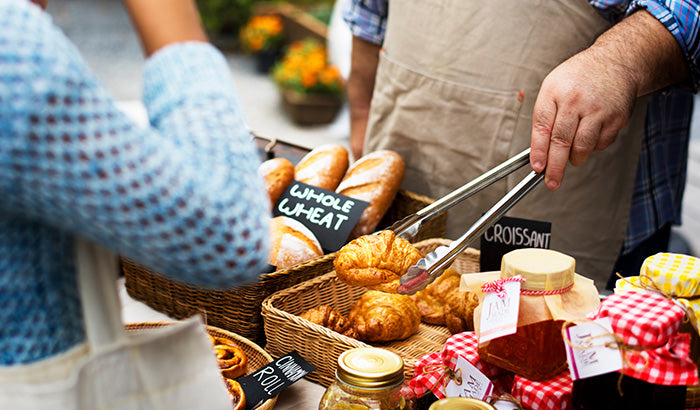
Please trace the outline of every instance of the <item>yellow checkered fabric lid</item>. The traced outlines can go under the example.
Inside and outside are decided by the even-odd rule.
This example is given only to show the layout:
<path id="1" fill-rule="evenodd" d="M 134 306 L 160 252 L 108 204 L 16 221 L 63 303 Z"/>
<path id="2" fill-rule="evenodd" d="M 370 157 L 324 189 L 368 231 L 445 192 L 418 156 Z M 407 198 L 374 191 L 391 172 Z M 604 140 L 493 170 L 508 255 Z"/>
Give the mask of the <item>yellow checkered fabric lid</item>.
<path id="1" fill-rule="evenodd" d="M 669 253 L 658 253 L 645 259 L 640 271 L 640 275 L 617 280 L 615 290 L 616 294 L 622 291 L 641 288 L 651 290 L 658 291 L 671 298 L 686 308 L 688 316 L 694 328 L 699 332 L 700 300 L 700 259 L 688 255 Z"/>

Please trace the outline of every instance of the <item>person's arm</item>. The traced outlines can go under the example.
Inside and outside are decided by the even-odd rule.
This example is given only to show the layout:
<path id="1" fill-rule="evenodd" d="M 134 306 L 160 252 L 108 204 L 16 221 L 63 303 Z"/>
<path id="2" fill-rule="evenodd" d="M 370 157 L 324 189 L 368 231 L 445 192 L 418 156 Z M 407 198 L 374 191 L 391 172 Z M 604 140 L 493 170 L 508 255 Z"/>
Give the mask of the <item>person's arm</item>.
<path id="1" fill-rule="evenodd" d="M 591 47 L 573 56 L 554 69 L 544 80 L 536 101 L 533 114 L 530 162 L 533 170 L 540 172 L 546 169 L 545 181 L 548 188 L 554 190 L 561 186 L 567 161 L 578 167 L 587 161 L 592 152 L 603 150 L 613 143 L 618 132 L 628 123 L 636 98 L 687 79 L 689 75 L 686 59 L 677 40 L 661 22 L 645 10 L 638 10 L 602 34 Z"/>
<path id="2" fill-rule="evenodd" d="M 359 159 L 363 153 L 363 148 L 375 79 L 378 62 L 380 46 L 373 44 L 353 35 L 351 59 L 351 67 L 347 85 L 347 95 L 350 112 L 350 147 L 354 159 Z"/>
<path id="3" fill-rule="evenodd" d="M 191 0 L 122 0 L 140 37 L 143 49 L 148 57 L 156 51 L 165 46 L 173 43 L 189 41 L 199 41 L 204 42 L 208 41 L 200 20 L 195 3 Z"/>
<path id="4" fill-rule="evenodd" d="M 347 95 L 350 112 L 350 148 L 355 161 L 363 155 L 363 149 L 378 62 L 380 49 L 384 39 L 388 10 L 388 0 L 346 0 L 343 11 L 343 18 L 348 25 L 353 36 L 351 56 L 351 66 L 347 86 Z"/>
<path id="5" fill-rule="evenodd" d="M 257 169 L 261 161 L 247 129 L 228 65 L 221 53 L 209 44 L 190 41 L 162 47 L 147 60 L 144 75 L 144 101 L 151 124 L 141 128 L 117 108 L 115 101 L 85 64 L 77 50 L 39 9 L 23 1 L 0 3 L 0 85 L 0 140 L 6 149 L 0 149 L 0 224 L 6 220 L 27 220 L 37 224 L 37 235 L 47 226 L 87 238 L 160 273 L 186 283 L 225 289 L 255 280 L 266 269 L 269 246 L 269 220 L 268 199 Z"/>

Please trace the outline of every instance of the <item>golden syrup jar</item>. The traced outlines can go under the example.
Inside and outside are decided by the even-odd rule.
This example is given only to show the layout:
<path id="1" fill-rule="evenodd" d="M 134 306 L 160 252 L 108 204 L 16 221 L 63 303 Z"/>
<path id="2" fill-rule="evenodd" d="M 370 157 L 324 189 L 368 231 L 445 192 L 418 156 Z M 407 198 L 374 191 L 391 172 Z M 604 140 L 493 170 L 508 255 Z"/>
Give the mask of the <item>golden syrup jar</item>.
<path id="1" fill-rule="evenodd" d="M 338 364 L 335 381 L 328 387 L 319 404 L 319 410 L 413 410 L 415 405 L 415 398 L 402 395 L 402 387 L 404 387 L 404 364 L 402 358 L 398 355 L 383 348 L 355 348 L 344 352 L 338 358 Z"/>

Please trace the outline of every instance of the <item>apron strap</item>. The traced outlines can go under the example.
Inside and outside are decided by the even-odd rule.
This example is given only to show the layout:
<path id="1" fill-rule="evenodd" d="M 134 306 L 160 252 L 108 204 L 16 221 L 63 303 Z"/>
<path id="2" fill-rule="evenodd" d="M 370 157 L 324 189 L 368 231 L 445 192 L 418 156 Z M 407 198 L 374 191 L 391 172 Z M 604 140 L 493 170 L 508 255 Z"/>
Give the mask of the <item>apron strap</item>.
<path id="1" fill-rule="evenodd" d="M 75 244 L 77 276 L 86 334 L 86 343 L 90 350 L 90 354 L 94 355 L 104 349 L 127 339 L 127 333 L 121 321 L 121 311 L 119 299 L 115 283 L 118 276 L 118 261 L 115 254 L 82 237 L 76 237 Z"/>

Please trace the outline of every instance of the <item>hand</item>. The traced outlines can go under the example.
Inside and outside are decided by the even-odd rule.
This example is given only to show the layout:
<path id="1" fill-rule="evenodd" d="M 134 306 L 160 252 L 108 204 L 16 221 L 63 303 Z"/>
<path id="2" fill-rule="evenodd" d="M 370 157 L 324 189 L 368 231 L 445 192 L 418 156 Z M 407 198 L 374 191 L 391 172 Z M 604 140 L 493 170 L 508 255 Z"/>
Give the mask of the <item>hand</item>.
<path id="1" fill-rule="evenodd" d="M 575 55 L 554 69 L 544 80 L 534 106 L 530 161 L 533 170 L 540 172 L 546 169 L 545 182 L 549 189 L 555 190 L 561 185 L 567 160 L 575 166 L 584 165 L 593 151 L 603 150 L 613 143 L 617 134 L 628 122 L 635 102 L 635 98 L 688 79 L 689 71 L 682 50 L 674 37 L 662 23 L 644 9 L 639 9 L 601 35 L 591 47 Z"/>
<path id="2" fill-rule="evenodd" d="M 614 142 L 618 133 L 628 123 L 637 95 L 637 86 L 627 70 L 609 57 L 595 49 L 588 49 L 572 57 L 554 69 L 543 82 L 534 107 L 530 159 L 533 170 L 540 172 L 546 169 L 545 176 L 545 184 L 551 190 L 557 190 L 562 182 L 567 162 L 575 166 L 582 166 L 588 160 L 592 152 L 604 150 Z"/>

